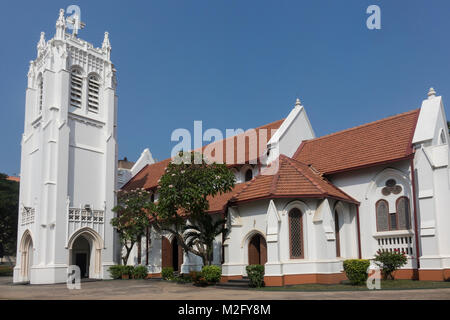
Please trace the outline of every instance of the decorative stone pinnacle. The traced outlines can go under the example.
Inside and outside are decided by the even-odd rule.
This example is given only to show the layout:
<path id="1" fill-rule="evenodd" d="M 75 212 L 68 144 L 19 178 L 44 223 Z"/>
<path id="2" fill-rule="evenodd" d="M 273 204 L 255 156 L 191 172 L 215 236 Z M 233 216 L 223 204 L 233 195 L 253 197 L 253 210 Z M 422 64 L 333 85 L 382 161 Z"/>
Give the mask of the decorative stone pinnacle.
<path id="1" fill-rule="evenodd" d="M 299 98 L 297 98 L 296 101 L 295 106 L 301 106 L 301 102 Z"/>
<path id="2" fill-rule="evenodd" d="M 436 96 L 436 92 L 432 86 L 429 90 L 428 95 L 428 99 L 430 99 Z"/>
<path id="3" fill-rule="evenodd" d="M 38 50 L 40 51 L 44 49 L 46 44 L 45 37 L 45 32 L 41 32 L 40 35 L 40 39 L 37 46 Z"/>
<path id="4" fill-rule="evenodd" d="M 105 32 L 102 47 L 104 50 L 109 48 L 111 47 L 109 39 L 109 32 Z"/>

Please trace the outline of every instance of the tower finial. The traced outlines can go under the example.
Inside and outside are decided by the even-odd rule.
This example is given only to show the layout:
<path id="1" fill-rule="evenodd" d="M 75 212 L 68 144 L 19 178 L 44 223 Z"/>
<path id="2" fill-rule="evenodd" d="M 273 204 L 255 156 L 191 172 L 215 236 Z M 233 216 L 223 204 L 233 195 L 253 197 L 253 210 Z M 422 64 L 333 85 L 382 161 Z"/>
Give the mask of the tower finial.
<path id="1" fill-rule="evenodd" d="M 40 35 L 40 39 L 37 45 L 38 52 L 39 56 L 45 48 L 46 44 L 45 37 L 45 32 L 41 32 Z"/>
<path id="2" fill-rule="evenodd" d="M 432 98 L 436 97 L 436 92 L 432 86 L 429 90 L 428 95 L 428 99 L 432 99 Z"/>
<path id="3" fill-rule="evenodd" d="M 296 101 L 295 106 L 301 106 L 301 102 L 299 98 L 297 98 Z"/>
<path id="4" fill-rule="evenodd" d="M 109 38 L 109 32 L 105 32 L 104 34 L 104 38 L 102 46 L 103 51 L 104 50 L 106 50 L 111 48 L 111 46 Z"/>
<path id="5" fill-rule="evenodd" d="M 56 33 L 55 38 L 59 40 L 63 40 L 64 38 L 65 31 L 66 27 L 66 20 L 64 16 L 64 9 L 60 9 L 59 11 L 59 15 L 58 19 L 56 23 Z"/>
<path id="6" fill-rule="evenodd" d="M 74 15 L 70 17 L 69 17 L 65 20 L 70 24 L 73 31 L 72 33 L 74 37 L 77 37 L 79 30 L 83 29 L 86 25 L 85 23 L 81 21 L 81 18 L 79 14 L 78 13 L 74 13 Z"/>

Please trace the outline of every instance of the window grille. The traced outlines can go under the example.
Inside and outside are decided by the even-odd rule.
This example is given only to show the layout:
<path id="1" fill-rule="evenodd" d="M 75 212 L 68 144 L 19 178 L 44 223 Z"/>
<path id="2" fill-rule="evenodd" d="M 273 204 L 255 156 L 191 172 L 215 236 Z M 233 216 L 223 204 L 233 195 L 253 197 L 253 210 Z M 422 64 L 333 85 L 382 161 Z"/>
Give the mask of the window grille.
<path id="1" fill-rule="evenodd" d="M 376 215 L 377 227 L 377 231 L 388 231 L 389 229 L 389 214 L 388 205 L 387 201 L 383 200 L 379 200 L 376 205 Z"/>
<path id="2" fill-rule="evenodd" d="M 299 209 L 295 208 L 289 212 L 289 217 L 290 239 L 290 252 L 291 258 L 304 258 L 303 249 L 303 232 L 302 213 Z"/>
<path id="3" fill-rule="evenodd" d="M 398 229 L 401 230 L 405 230 L 410 229 L 411 221 L 410 209 L 409 200 L 407 197 L 402 197 L 397 200 L 397 208 L 398 222 Z"/>

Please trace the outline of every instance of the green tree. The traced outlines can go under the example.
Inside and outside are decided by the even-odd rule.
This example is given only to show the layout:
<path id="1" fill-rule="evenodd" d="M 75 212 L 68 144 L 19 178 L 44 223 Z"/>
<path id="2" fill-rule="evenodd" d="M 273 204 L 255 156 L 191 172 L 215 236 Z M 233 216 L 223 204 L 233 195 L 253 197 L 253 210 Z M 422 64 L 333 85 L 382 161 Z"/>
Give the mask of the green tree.
<path id="1" fill-rule="evenodd" d="M 145 208 L 147 207 L 150 200 L 150 193 L 143 189 L 136 189 L 128 192 L 124 191 L 119 193 L 118 200 L 118 204 L 112 210 L 117 213 L 117 216 L 111 219 L 111 224 L 115 227 L 119 234 L 122 245 L 125 247 L 126 251 L 122 258 L 123 264 L 126 265 L 131 251 L 136 243 L 140 244 L 142 237 L 146 234 L 146 230 L 149 225 L 149 216 Z"/>
<path id="2" fill-rule="evenodd" d="M 225 220 L 221 219 L 214 221 L 211 215 L 205 214 L 197 217 L 193 220 L 193 224 L 189 224 L 184 227 L 185 234 L 183 234 L 185 242 L 188 247 L 195 248 L 202 258 L 203 264 L 206 265 L 211 265 L 213 258 L 213 244 L 216 237 L 224 232 Z"/>
<path id="3" fill-rule="evenodd" d="M 232 190 L 235 183 L 235 177 L 225 164 L 208 163 L 204 160 L 201 154 L 193 152 L 180 152 L 178 157 L 185 161 L 173 161 L 169 164 L 159 182 L 159 194 L 158 203 L 150 204 L 147 208 L 153 217 L 153 226 L 159 232 L 168 232 L 174 235 L 185 252 L 190 252 L 202 258 L 204 265 L 211 264 L 214 237 L 223 231 L 223 221 L 214 221 L 207 213 L 209 206 L 209 198 Z M 190 235 L 186 239 L 184 236 L 185 232 Z M 188 218 L 190 226 L 186 225 Z"/>
<path id="4" fill-rule="evenodd" d="M 15 255 L 16 251 L 17 226 L 18 218 L 19 188 L 19 183 L 14 181 L 7 180 L 8 175 L 0 173 L 0 257 L 4 256 Z"/>

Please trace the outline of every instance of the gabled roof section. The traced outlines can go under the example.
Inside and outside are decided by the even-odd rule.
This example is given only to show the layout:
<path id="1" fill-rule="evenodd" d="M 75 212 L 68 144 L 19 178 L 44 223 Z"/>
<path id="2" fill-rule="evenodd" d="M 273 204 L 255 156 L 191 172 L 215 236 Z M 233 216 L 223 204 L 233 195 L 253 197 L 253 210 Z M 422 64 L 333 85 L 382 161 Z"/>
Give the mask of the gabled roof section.
<path id="1" fill-rule="evenodd" d="M 251 161 L 255 161 L 266 151 L 265 148 L 272 135 L 273 131 L 277 130 L 281 125 L 285 119 L 283 119 L 255 128 L 255 135 L 256 139 L 251 144 L 252 148 L 250 148 L 250 139 L 245 137 L 246 132 L 232 137 L 203 146 L 201 150 L 209 149 L 215 157 L 215 152 L 217 152 L 218 148 L 223 148 L 223 163 L 228 159 L 226 152 L 227 144 L 232 143 L 234 155 L 230 156 L 230 157 L 234 163 L 229 165 L 249 163 Z M 150 189 L 157 187 L 159 179 L 164 173 L 167 166 L 170 162 L 172 158 L 169 158 L 153 164 L 147 165 L 140 171 L 122 187 L 122 190 L 132 190 L 138 188 Z M 266 130 L 267 139 L 263 133 L 262 130 Z M 267 140 L 260 143 L 260 138 Z"/>
<path id="2" fill-rule="evenodd" d="M 362 168 L 369 166 L 387 163 L 408 158 L 413 153 L 412 144 L 412 140 L 420 111 L 420 109 L 416 109 L 411 111 L 352 128 L 314 139 L 303 142 L 293 157 L 295 159 L 301 162 L 312 166 L 324 174 L 329 174 Z"/>
<path id="3" fill-rule="evenodd" d="M 234 203 L 252 201 L 260 199 L 275 198 L 297 197 L 308 198 L 332 198 L 354 203 L 359 203 L 357 201 L 338 188 L 333 185 L 327 180 L 315 169 L 300 162 L 286 156 L 282 155 L 279 158 L 279 168 L 277 173 L 273 175 L 259 175 L 246 184 L 230 201 Z"/>

